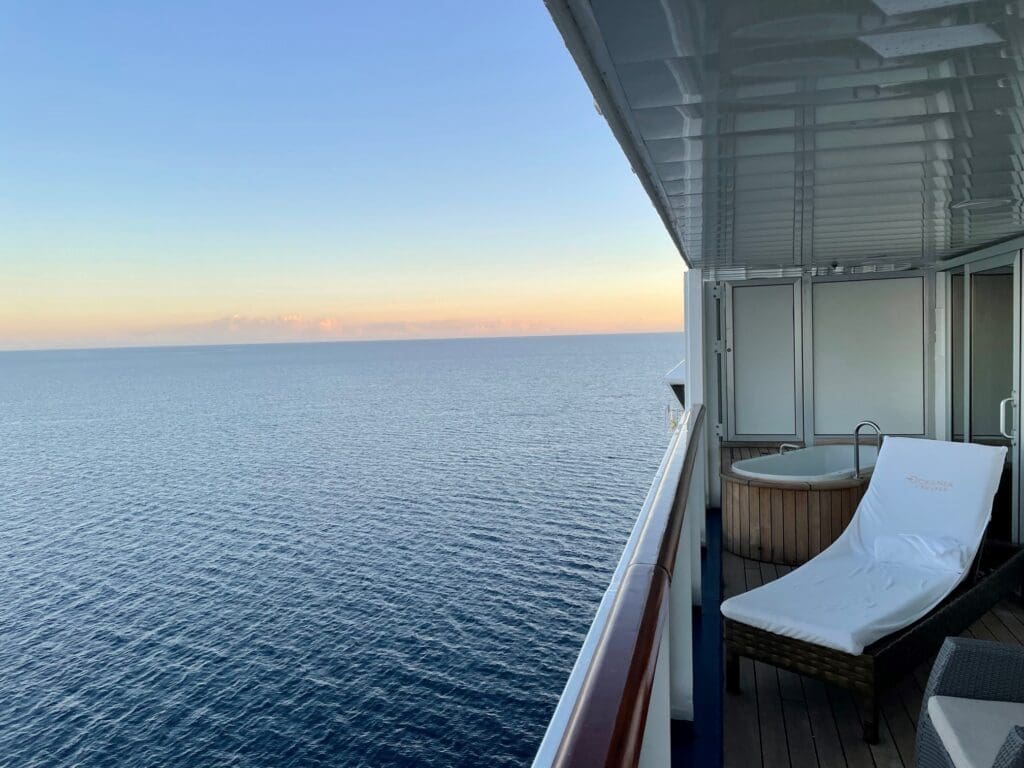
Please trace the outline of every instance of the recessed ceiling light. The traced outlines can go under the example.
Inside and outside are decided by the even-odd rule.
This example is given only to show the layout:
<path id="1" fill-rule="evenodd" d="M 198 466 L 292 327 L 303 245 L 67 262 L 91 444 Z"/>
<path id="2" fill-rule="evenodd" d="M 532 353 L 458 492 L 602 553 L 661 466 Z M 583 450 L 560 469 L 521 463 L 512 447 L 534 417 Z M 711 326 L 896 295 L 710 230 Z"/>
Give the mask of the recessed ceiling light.
<path id="1" fill-rule="evenodd" d="M 986 24 L 980 23 L 957 26 L 928 28 L 907 31 L 861 35 L 858 39 L 873 49 L 876 53 L 884 58 L 897 58 L 967 48 L 981 45 L 1002 43 L 1003 39 Z"/>
<path id="2" fill-rule="evenodd" d="M 732 69 L 732 74 L 742 77 L 780 78 L 801 76 L 813 71 L 817 76 L 832 75 L 842 75 L 858 69 L 858 58 L 837 53 L 836 55 L 801 56 L 779 59 L 760 61 L 738 65 Z"/>
<path id="3" fill-rule="evenodd" d="M 862 13 L 820 12 L 793 16 L 784 16 L 748 24 L 736 29 L 732 33 L 734 37 L 744 39 L 794 39 L 811 40 L 862 34 L 879 28 L 884 20 L 882 16 Z"/>
<path id="4" fill-rule="evenodd" d="M 1012 198 L 980 198 L 974 199 L 964 200 L 952 203 L 949 208 L 956 210 L 974 210 L 1000 207 L 1008 204 L 1012 202 Z"/>

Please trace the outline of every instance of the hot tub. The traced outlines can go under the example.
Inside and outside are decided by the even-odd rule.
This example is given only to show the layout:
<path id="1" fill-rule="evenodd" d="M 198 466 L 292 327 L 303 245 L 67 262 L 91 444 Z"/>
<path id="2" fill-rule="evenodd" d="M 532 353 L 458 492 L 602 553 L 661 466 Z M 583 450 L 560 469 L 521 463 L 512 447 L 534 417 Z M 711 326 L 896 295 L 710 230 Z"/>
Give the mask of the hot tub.
<path id="1" fill-rule="evenodd" d="M 839 535 L 850 521 L 867 485 L 877 454 L 875 446 L 859 446 L 862 478 L 854 478 L 853 444 L 823 445 L 737 460 L 722 469 L 722 493 L 723 546 L 729 551 L 747 558 L 789 565 L 799 565 L 827 548 Z"/>
<path id="2" fill-rule="evenodd" d="M 814 446 L 781 453 L 742 460 L 733 463 L 731 469 L 734 474 L 755 480 L 782 483 L 790 482 L 819 483 L 854 477 L 853 445 L 841 445 Z M 860 445 L 859 450 L 862 474 L 873 468 L 877 454 L 876 446 Z"/>

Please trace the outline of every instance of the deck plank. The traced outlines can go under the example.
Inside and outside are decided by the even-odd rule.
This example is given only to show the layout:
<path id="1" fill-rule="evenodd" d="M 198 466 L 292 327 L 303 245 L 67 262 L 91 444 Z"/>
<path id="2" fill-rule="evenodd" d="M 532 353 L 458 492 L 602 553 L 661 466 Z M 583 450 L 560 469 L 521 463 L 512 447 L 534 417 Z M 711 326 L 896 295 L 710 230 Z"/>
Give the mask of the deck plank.
<path id="1" fill-rule="evenodd" d="M 725 694 L 723 703 L 725 723 L 734 724 L 724 742 L 723 757 L 725 768 L 744 768 L 761 765 L 761 740 L 758 716 L 753 662 L 748 659 L 742 659 L 740 665 L 741 694 Z M 722 558 L 723 598 L 729 598 L 746 590 L 745 560 L 725 551 Z"/>
<path id="2" fill-rule="evenodd" d="M 778 669 L 780 693 L 783 703 L 783 714 L 790 753 L 791 768 L 815 767 L 819 764 L 802 683 L 802 676 L 786 670 Z M 774 565 L 775 578 L 783 576 L 793 570 L 792 566 Z M 762 569 L 762 573 L 771 573 L 772 565 Z"/>
<path id="3" fill-rule="evenodd" d="M 1024 601 L 1016 598 L 1009 598 L 1003 601 L 1006 610 L 1007 610 L 1024 620 Z"/>
<path id="4" fill-rule="evenodd" d="M 1005 600 L 996 606 L 993 612 L 1011 632 L 1014 636 L 1018 644 L 1024 644 L 1024 619 L 1014 612 L 1009 601 Z"/>
<path id="5" fill-rule="evenodd" d="M 801 677 L 810 725 L 819 765 L 823 768 L 841 767 L 847 764 L 832 709 L 823 683 L 806 677 Z"/>
<path id="6" fill-rule="evenodd" d="M 980 619 L 972 624 L 969 629 L 970 632 L 975 638 L 984 640 L 995 641 L 996 638 L 984 623 L 982 619 Z"/>
<path id="7" fill-rule="evenodd" d="M 890 726 L 884 710 L 885 704 L 883 701 L 883 709 L 879 722 L 879 744 L 869 745 L 876 768 L 913 768 L 913 762 L 904 765 L 899 752 L 896 747 Z"/>
<path id="8" fill-rule="evenodd" d="M 745 591 L 745 560 L 729 552 L 722 552 L 723 600 Z"/>
<path id="9" fill-rule="evenodd" d="M 827 694 L 833 713 L 847 764 L 851 768 L 874 768 L 874 761 L 868 745 L 863 741 L 860 721 L 857 711 L 857 705 L 852 695 L 848 692 L 833 686 L 826 686 Z"/>
<path id="10" fill-rule="evenodd" d="M 1003 624 L 995 614 L 989 613 L 982 617 L 981 622 L 988 630 L 992 636 L 994 640 L 1004 643 L 1016 644 L 1016 639 L 1012 632 Z"/>
<path id="11" fill-rule="evenodd" d="M 888 691 L 881 703 L 882 715 L 888 727 L 891 737 L 891 743 L 894 747 L 901 763 L 908 768 L 913 768 L 916 733 L 916 711 L 913 720 L 909 715 L 898 690 Z"/>
<path id="12" fill-rule="evenodd" d="M 740 665 L 740 676 L 741 694 L 726 694 L 724 702 L 725 719 L 727 723 L 743 725 L 730 729 L 728 738 L 724 739 L 724 765 L 728 768 L 749 768 L 763 765 L 761 751 L 761 737 L 757 704 L 754 665 L 749 659 L 742 659 Z"/>
<path id="13" fill-rule="evenodd" d="M 818 768 L 819 764 L 805 701 L 802 698 L 801 689 L 801 700 L 783 699 L 783 714 L 789 751 L 789 755 L 791 768 Z M 794 676 L 795 682 L 799 685 L 800 677 Z"/>
<path id="14" fill-rule="evenodd" d="M 923 688 L 919 686 L 915 677 L 911 675 L 904 679 L 896 688 L 896 696 L 903 708 L 910 727 L 909 734 L 904 735 L 902 742 L 898 741 L 898 746 L 907 766 L 915 766 L 916 742 L 916 726 L 920 714 L 923 696 Z"/>
<path id="15" fill-rule="evenodd" d="M 761 738 L 761 748 L 762 764 L 767 767 L 789 766 L 789 747 L 786 736 L 778 677 L 778 669 L 762 662 L 754 662 L 758 719 Z M 746 588 L 753 589 L 774 578 L 773 565 L 762 563 L 746 569 Z"/>

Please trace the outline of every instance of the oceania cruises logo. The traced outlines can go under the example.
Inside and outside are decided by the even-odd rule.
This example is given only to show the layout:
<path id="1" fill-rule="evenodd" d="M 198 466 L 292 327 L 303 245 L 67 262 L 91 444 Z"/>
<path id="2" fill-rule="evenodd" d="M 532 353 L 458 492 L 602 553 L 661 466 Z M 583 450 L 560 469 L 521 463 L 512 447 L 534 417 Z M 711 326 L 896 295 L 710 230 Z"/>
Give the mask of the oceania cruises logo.
<path id="1" fill-rule="evenodd" d="M 953 482 L 946 480 L 928 479 L 920 477 L 911 473 L 906 478 L 910 483 L 919 488 L 926 491 L 947 492 L 953 488 Z"/>

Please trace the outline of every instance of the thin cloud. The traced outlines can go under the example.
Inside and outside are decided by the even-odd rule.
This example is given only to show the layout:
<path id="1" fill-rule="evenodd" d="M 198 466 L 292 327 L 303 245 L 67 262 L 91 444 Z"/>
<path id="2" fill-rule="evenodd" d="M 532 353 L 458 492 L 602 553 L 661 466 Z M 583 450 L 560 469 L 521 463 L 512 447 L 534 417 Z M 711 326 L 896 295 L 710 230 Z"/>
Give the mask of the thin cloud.
<path id="1" fill-rule="evenodd" d="M 149 328 L 65 335 L 48 343 L 42 340 L 0 335 L 0 349 L 24 349 L 44 347 L 110 347 L 200 345 L 443 338 L 545 335 L 603 332 L 661 331 L 674 329 L 658 322 L 640 322 L 624 327 L 621 322 L 595 323 L 562 323 L 524 318 L 447 318 L 416 320 L 361 320 L 334 315 L 304 315 L 297 312 L 271 316 L 227 315 L 200 322 L 155 326 Z"/>
<path id="2" fill-rule="evenodd" d="M 461 336 L 484 336 L 558 332 L 564 330 L 543 322 L 522 320 L 453 318 L 410 321 L 358 321 L 335 316 L 307 316 L 300 314 L 287 314 L 272 317 L 233 315 L 202 323 L 153 331 L 153 336 L 163 336 L 169 332 L 176 336 L 182 334 L 201 343 L 229 343 L 271 341 L 395 339 L 402 338 L 429 338 L 452 335 Z"/>

